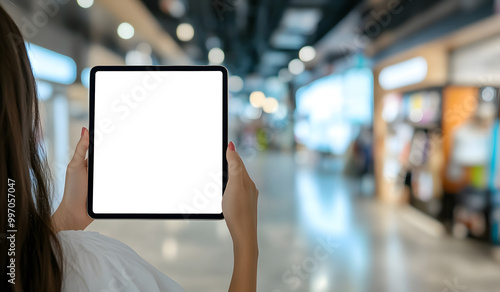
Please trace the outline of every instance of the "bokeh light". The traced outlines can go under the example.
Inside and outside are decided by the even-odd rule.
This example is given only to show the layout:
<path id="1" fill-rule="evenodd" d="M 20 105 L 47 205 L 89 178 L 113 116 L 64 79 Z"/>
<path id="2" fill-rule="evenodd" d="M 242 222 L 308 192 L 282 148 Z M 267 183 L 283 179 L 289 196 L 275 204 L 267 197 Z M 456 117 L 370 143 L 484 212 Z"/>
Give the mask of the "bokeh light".
<path id="1" fill-rule="evenodd" d="M 194 29 L 191 24 L 187 23 L 182 23 L 177 26 L 176 33 L 179 40 L 186 42 L 191 40 L 194 36 Z"/>
<path id="2" fill-rule="evenodd" d="M 267 97 L 264 101 L 263 110 L 267 113 L 273 113 L 277 111 L 279 106 L 279 104 L 277 100 L 275 98 L 271 97 Z"/>
<path id="3" fill-rule="evenodd" d="M 224 61 L 225 55 L 223 50 L 217 47 L 216 48 L 212 48 L 209 52 L 208 57 L 209 63 L 214 64 L 220 64 Z"/>
<path id="4" fill-rule="evenodd" d="M 304 62 L 308 62 L 314 59 L 316 55 L 316 51 L 313 47 L 309 46 L 304 46 L 299 52 L 299 58 Z"/>
<path id="5" fill-rule="evenodd" d="M 78 5 L 83 8 L 89 8 L 93 5 L 94 1 L 95 0 L 77 0 Z"/>
<path id="6" fill-rule="evenodd" d="M 124 22 L 120 24 L 117 29 L 117 34 L 123 39 L 131 39 L 134 35 L 135 31 L 133 26 L 130 24 L 126 22 Z"/>
<path id="7" fill-rule="evenodd" d="M 228 83 L 229 90 L 236 93 L 241 91 L 244 87 L 244 82 L 242 78 L 238 76 L 234 75 L 229 78 Z"/>
<path id="8" fill-rule="evenodd" d="M 253 107 L 258 108 L 263 107 L 266 99 L 266 97 L 264 93 L 260 91 L 255 91 L 251 93 L 249 98 L 250 102 L 250 103 Z"/>
<path id="9" fill-rule="evenodd" d="M 293 59 L 290 63 L 289 62 L 288 69 L 292 74 L 297 75 L 301 74 L 304 70 L 305 68 L 304 64 L 301 60 L 297 59 Z"/>

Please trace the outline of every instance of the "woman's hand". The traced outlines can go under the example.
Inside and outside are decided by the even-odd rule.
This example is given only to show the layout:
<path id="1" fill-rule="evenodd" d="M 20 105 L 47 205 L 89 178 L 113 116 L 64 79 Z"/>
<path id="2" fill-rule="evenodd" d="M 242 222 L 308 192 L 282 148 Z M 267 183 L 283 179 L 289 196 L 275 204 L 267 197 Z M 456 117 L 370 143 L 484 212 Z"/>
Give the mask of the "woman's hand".
<path id="1" fill-rule="evenodd" d="M 235 149 L 234 144 L 230 142 L 226 154 L 228 163 L 229 177 L 225 192 L 223 197 L 222 204 L 223 213 L 229 230 L 235 244 L 241 244 L 256 243 L 257 239 L 257 209 L 258 191 L 254 183 L 250 178 L 242 161 Z"/>
<path id="2" fill-rule="evenodd" d="M 242 161 L 235 149 L 234 143 L 230 142 L 226 154 L 229 171 L 229 178 L 223 198 L 222 203 L 222 207 L 224 216 L 233 241 L 234 257 L 234 264 L 233 275 L 229 289 L 229 291 L 236 291 L 241 292 L 252 291 L 256 291 L 256 279 L 258 254 L 257 233 L 257 209 L 258 191 L 254 183 L 250 178 Z"/>
<path id="3" fill-rule="evenodd" d="M 67 230 L 83 230 L 94 220 L 88 216 L 87 210 L 88 180 L 86 153 L 89 146 L 89 133 L 87 129 L 82 128 L 81 137 L 76 147 L 74 155 L 67 168 L 66 174 L 64 194 L 60 205 L 53 216 L 53 220 L 56 231 Z"/>

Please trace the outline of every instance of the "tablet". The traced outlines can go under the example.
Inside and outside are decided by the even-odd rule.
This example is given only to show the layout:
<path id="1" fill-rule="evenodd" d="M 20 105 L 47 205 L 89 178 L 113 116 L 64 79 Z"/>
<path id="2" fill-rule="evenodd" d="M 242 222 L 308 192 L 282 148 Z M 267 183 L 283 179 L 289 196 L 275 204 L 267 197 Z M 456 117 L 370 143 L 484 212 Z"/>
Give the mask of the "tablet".
<path id="1" fill-rule="evenodd" d="M 227 181 L 227 164 L 225 153 L 227 146 L 227 70 L 221 66 L 98 66 L 91 69 L 90 84 L 90 118 L 89 123 L 90 141 L 88 161 L 88 214 L 94 218 L 136 218 L 149 219 L 158 218 L 187 219 L 222 219 L 222 197 Z"/>

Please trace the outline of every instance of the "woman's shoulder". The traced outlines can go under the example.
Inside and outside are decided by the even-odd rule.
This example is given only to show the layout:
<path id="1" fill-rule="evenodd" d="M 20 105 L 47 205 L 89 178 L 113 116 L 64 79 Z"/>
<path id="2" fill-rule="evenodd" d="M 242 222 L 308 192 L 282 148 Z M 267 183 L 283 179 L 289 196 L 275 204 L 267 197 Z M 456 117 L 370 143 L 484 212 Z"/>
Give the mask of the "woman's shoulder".
<path id="1" fill-rule="evenodd" d="M 143 259 L 127 245 L 117 240 L 99 233 L 90 231 L 78 231 L 69 230 L 60 231 L 57 235 L 63 250 L 63 291 L 184 291 L 177 283 L 159 271 Z"/>

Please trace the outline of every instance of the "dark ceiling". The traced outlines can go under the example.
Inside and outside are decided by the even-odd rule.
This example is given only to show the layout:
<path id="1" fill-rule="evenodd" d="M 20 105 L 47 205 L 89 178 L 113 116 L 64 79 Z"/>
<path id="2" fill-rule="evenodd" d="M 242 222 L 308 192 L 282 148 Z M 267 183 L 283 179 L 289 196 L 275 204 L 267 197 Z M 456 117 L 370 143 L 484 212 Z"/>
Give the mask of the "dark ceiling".
<path id="1" fill-rule="evenodd" d="M 142 0 L 168 33 L 186 50 L 192 59 L 199 63 L 207 63 L 208 49 L 207 40 L 218 43 L 225 53 L 225 59 L 224 64 L 232 73 L 244 76 L 256 72 L 266 76 L 276 74 L 281 68 L 286 67 L 289 61 L 298 56 L 298 52 L 304 45 L 313 45 L 329 31 L 353 9 L 361 0 L 353 0 L 330 1 L 326 0 L 213 0 L 177 0 L 184 4 L 186 11 L 182 17 L 177 18 L 173 17 L 161 6 L 170 0 Z M 176 34 L 177 25 L 184 22 L 190 23 L 194 27 L 195 35 L 191 41 L 185 43 L 177 39 Z"/>
<path id="2" fill-rule="evenodd" d="M 141 0 L 165 30 L 171 36 L 196 64 L 208 64 L 208 50 L 213 47 L 221 47 L 225 53 L 224 65 L 234 74 L 244 77 L 255 73 L 264 78 L 275 75 L 293 59 L 298 57 L 298 52 L 303 46 L 316 44 L 353 10 L 360 16 L 354 23 L 348 23 L 353 33 L 366 35 L 373 43 L 386 32 L 398 30 L 411 20 L 428 11 L 435 11 L 440 4 L 454 4 L 447 12 L 449 17 L 461 17 L 456 13 L 471 14 L 475 8 L 484 6 L 492 10 L 492 0 L 398 0 L 398 12 L 386 15 L 393 0 L 366 1 L 358 0 Z M 74 0 L 60 6 L 61 12 L 49 20 L 52 26 L 60 25 L 86 42 L 101 44 L 123 57 L 138 42 L 143 41 L 139 38 L 135 42 L 124 42 L 116 34 L 117 20 L 103 9 L 95 9 L 93 13 L 94 17 L 92 22 L 89 11 L 78 6 Z M 318 47 L 327 45 L 330 50 L 323 50 L 323 62 L 330 63 L 339 58 L 343 57 L 346 52 L 335 50 L 339 45 L 329 34 Z M 17 6 L 32 16 L 41 7 L 37 1 L 26 0 L 6 1 L 7 5 Z M 186 43 L 177 39 L 176 30 L 179 23 L 190 23 L 194 28 L 194 38 Z M 173 2 L 181 3 L 185 11 L 176 17 L 168 7 Z M 422 24 L 431 23 L 424 18 L 417 19 Z M 85 66 L 85 60 L 76 60 Z M 154 56 L 161 64 L 160 56 Z M 343 37 L 355 38 L 354 34 Z M 130 17 L 134 17 L 134 13 L 130 11 Z M 52 49 L 58 51 L 57 44 Z M 412 38 L 411 34 L 404 36 Z M 359 51 L 364 48 L 356 47 Z M 448 15 L 441 14 L 441 18 Z M 96 23 L 96 19 L 103 20 Z"/>

